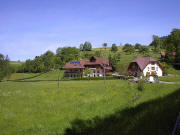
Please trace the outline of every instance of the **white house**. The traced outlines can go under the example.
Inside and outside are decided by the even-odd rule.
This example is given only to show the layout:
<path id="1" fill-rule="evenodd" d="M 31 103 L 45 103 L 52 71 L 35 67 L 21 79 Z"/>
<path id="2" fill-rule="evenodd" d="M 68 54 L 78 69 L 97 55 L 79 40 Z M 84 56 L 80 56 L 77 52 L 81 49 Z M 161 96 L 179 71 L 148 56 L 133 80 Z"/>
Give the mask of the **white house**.
<path id="1" fill-rule="evenodd" d="M 163 76 L 163 69 L 160 63 L 156 60 L 151 57 L 140 57 L 138 58 L 137 58 L 130 63 L 128 69 L 129 74 L 135 76 L 147 76 L 152 75 Z"/>

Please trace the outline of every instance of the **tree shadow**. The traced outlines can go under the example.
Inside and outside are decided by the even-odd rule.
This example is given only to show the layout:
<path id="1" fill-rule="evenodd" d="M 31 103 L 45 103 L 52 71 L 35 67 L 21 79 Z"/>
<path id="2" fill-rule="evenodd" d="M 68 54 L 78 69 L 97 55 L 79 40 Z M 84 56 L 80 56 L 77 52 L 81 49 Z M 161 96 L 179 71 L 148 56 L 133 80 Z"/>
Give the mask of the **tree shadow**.
<path id="1" fill-rule="evenodd" d="M 111 115 L 107 116 L 105 118 L 97 117 L 99 116 L 92 118 L 94 119 L 88 120 L 76 119 L 71 122 L 71 127 L 66 129 L 64 135 L 168 135 L 172 134 L 173 129 L 175 124 L 178 113 L 180 110 L 180 89 L 177 90 L 177 91 L 165 97 L 145 102 L 135 107 L 131 107 L 120 111 L 118 111 Z"/>
<path id="2" fill-rule="evenodd" d="M 48 79 L 44 80 L 43 78 L 43 80 L 37 79 L 33 80 L 32 78 L 38 77 L 39 76 L 43 74 L 42 72 L 41 74 L 26 78 L 22 79 L 10 80 L 7 81 L 20 82 L 38 82 L 53 81 L 58 81 L 58 77 L 57 79 Z M 104 80 L 104 77 L 92 77 L 90 78 L 61 78 L 60 81 L 90 81 L 97 80 L 95 81 Z M 126 80 L 128 79 L 124 78 L 123 79 L 118 77 L 114 77 L 110 76 L 112 77 L 107 77 L 106 80 L 116 80 L 120 79 L 122 80 Z M 32 80 L 27 80 L 30 79 Z"/>
<path id="3" fill-rule="evenodd" d="M 13 82 L 41 82 L 54 81 L 59 81 L 57 80 L 13 80 Z"/>
<path id="4" fill-rule="evenodd" d="M 39 74 L 29 77 L 19 79 L 13 80 L 6 80 L 9 81 L 22 81 L 35 78 L 40 76 L 46 73 L 39 73 Z"/>

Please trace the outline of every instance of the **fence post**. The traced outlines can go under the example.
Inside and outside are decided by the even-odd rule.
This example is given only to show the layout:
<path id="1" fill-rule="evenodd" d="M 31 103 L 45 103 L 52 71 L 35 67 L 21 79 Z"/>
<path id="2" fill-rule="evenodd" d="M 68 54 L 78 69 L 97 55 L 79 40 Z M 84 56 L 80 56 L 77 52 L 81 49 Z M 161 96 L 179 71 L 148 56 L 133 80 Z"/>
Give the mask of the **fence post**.
<path id="1" fill-rule="evenodd" d="M 180 111 L 179 114 L 177 118 L 175 126 L 173 130 L 172 135 L 180 135 Z"/>

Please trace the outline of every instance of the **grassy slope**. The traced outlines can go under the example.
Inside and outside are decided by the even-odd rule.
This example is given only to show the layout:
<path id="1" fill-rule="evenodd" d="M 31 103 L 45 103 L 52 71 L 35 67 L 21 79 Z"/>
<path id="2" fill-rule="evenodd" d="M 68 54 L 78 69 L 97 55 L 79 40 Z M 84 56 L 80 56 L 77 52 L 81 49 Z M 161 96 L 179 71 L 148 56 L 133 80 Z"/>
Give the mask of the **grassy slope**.
<path id="1" fill-rule="evenodd" d="M 50 81 L 54 81 L 58 80 L 59 71 L 57 69 L 56 71 L 52 71 L 45 73 L 15 73 L 10 76 L 10 78 L 5 78 L 4 81 L 6 80 L 10 80 L 12 81 L 16 80 L 17 81 L 19 80 L 24 81 L 22 80 L 27 81 L 41 81 L 45 80 Z M 60 72 L 60 76 L 62 79 L 64 71 L 65 70 L 61 70 Z"/>
<path id="2" fill-rule="evenodd" d="M 92 51 L 80 52 L 80 56 L 81 58 L 84 57 L 85 54 L 88 53 L 92 55 L 94 55 L 95 50 L 96 51 L 100 51 L 101 53 L 101 57 L 108 59 L 109 54 L 113 55 L 117 53 L 120 53 L 121 54 L 121 58 L 119 63 L 122 64 L 124 64 L 127 68 L 129 64 L 129 63 L 137 57 L 144 57 L 144 55 L 137 52 L 136 52 L 132 54 L 127 54 L 122 51 L 123 46 L 118 46 L 118 52 L 115 53 L 111 52 L 111 47 L 107 47 L 106 49 L 104 48 L 93 48 Z M 161 59 L 160 58 L 160 53 L 154 53 L 151 51 L 150 51 L 149 56 L 150 56 L 156 59 L 157 60 Z M 11 61 L 10 63 L 15 67 L 19 67 L 22 63 L 23 62 L 19 62 Z M 172 68 L 173 69 L 169 70 L 169 73 L 174 74 L 179 74 L 180 76 L 180 71 L 178 70 L 176 70 Z M 149 47 L 149 50 L 153 50 L 152 49 L 152 47 Z"/>
<path id="3" fill-rule="evenodd" d="M 54 71 L 42 74 L 27 74 L 29 73 L 20 74 L 16 73 L 11 76 L 10 80 L 26 80 L 30 82 L 0 82 L 0 124 L 1 134 L 19 134 L 17 135 L 26 134 L 63 134 L 70 135 L 74 134 L 79 135 L 88 133 L 92 135 L 108 134 L 125 135 L 144 135 L 161 134 L 166 135 L 171 134 L 177 113 L 180 109 L 179 107 L 180 101 L 180 85 L 150 84 L 146 85 L 145 91 L 139 92 L 136 88 L 136 84 L 118 80 L 108 80 L 105 88 L 103 81 L 64 81 L 60 83 L 61 89 L 57 89 L 57 82 L 56 82 L 58 75 L 58 71 Z M 143 56 L 139 54 L 127 55 L 121 52 L 122 48 L 118 48 L 121 53 L 121 63 L 126 65 L 136 57 Z M 151 54 L 154 58 L 158 59 L 160 54 Z"/>
<path id="4" fill-rule="evenodd" d="M 170 74 L 180 75 L 180 70 L 175 70 L 174 68 L 170 68 L 168 71 L 169 75 Z"/>
<path id="5" fill-rule="evenodd" d="M 10 64 L 20 65 L 24 63 L 22 62 L 14 61 L 10 61 Z"/>
<path id="6" fill-rule="evenodd" d="M 176 76 L 169 77 L 171 76 L 167 76 L 165 77 L 161 77 L 158 79 L 162 81 L 173 82 L 180 82 L 180 77 L 174 77 Z"/>
<path id="7" fill-rule="evenodd" d="M 126 65 L 127 67 L 129 63 L 137 57 L 144 57 L 144 55 L 137 52 L 136 52 L 132 54 L 127 54 L 122 51 L 122 48 L 124 47 L 120 46 L 119 45 L 118 50 L 119 51 L 115 53 L 118 53 L 119 52 L 121 55 L 120 63 Z M 93 54 L 93 52 L 97 51 L 101 51 L 101 57 L 108 59 L 109 54 L 113 55 L 116 54 L 110 51 L 112 49 L 109 47 L 105 48 L 107 49 L 101 48 L 94 48 L 91 53 L 91 51 L 89 52 L 80 52 L 80 54 L 81 58 L 84 54 L 88 53 Z M 150 51 L 149 55 L 154 58 L 158 60 L 159 60 L 160 56 L 160 54 L 158 53 L 154 53 Z M 150 49 L 151 51 L 151 47 L 149 47 Z"/>
<path id="8" fill-rule="evenodd" d="M 41 135 L 50 134 L 59 134 L 63 133 L 68 135 L 73 133 L 76 134 L 85 134 L 88 132 L 93 135 L 98 134 L 132 134 L 136 135 L 147 134 L 161 134 L 166 135 L 171 132 L 179 107 L 177 109 L 177 103 L 180 104 L 180 97 L 172 97 L 166 102 L 164 101 L 170 93 L 176 92 L 176 96 L 180 95 L 179 91 L 180 85 L 147 84 L 144 92 L 140 92 L 135 88 L 137 87 L 135 83 L 130 83 L 126 81 L 118 80 L 107 81 L 106 88 L 103 81 L 67 81 L 61 82 L 61 88 L 57 89 L 57 81 L 23 82 L 0 82 L 0 122 L 1 134 L 7 135 L 12 134 L 28 134 L 26 135 L 35 134 Z M 167 109 L 164 116 L 164 108 L 169 108 Z M 150 100 L 157 100 L 155 104 Z M 88 122 L 85 120 L 93 120 Z M 125 110 L 129 108 L 131 110 Z M 145 123 L 144 120 L 148 120 Z"/>

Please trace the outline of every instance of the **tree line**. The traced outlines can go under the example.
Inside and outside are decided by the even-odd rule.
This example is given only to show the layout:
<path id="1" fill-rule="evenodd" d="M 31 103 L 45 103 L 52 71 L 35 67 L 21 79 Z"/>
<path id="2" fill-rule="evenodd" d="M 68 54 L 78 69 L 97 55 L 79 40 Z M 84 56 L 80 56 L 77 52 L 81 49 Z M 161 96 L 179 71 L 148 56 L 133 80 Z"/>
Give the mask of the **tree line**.
<path id="1" fill-rule="evenodd" d="M 118 50 L 118 46 L 114 43 L 112 44 L 110 48 L 108 48 L 108 52 L 107 53 L 107 48 L 108 44 L 103 42 L 102 47 L 104 48 L 103 52 L 102 49 L 103 48 L 92 51 L 92 45 L 90 42 L 86 41 L 85 43 L 80 44 L 80 48 L 73 47 L 69 47 L 57 48 L 56 53 L 54 53 L 50 51 L 48 51 L 43 54 L 39 56 L 37 56 L 32 60 L 29 59 L 25 61 L 22 65 L 15 70 L 10 66 L 8 56 L 3 56 L 5 55 L 0 54 L 0 79 L 1 81 L 4 76 L 8 76 L 11 73 L 15 71 L 20 73 L 27 72 L 38 73 L 43 72 L 47 72 L 51 70 L 55 70 L 61 68 L 68 62 L 72 60 L 75 60 L 88 59 L 92 56 L 98 56 L 104 58 L 109 59 L 110 62 L 114 70 L 118 70 L 119 66 L 118 64 L 121 58 L 121 54 Z M 129 55 L 135 53 L 135 52 L 143 54 L 145 56 L 149 56 L 149 52 L 152 51 L 155 53 L 160 53 L 158 52 L 164 51 L 166 52 L 166 56 L 161 60 L 169 64 L 174 63 L 180 63 L 180 30 L 178 29 L 173 29 L 171 33 L 167 36 L 163 36 L 161 37 L 154 35 L 153 34 L 153 39 L 149 46 L 151 46 L 151 50 L 147 45 L 142 45 L 138 43 L 134 45 L 128 43 L 124 44 L 122 49 L 125 54 Z M 110 51 L 113 53 L 108 53 Z M 174 54 L 175 52 L 175 55 L 171 55 Z"/>
<path id="2" fill-rule="evenodd" d="M 11 73 L 14 72 L 13 68 L 10 64 L 8 56 L 4 56 L 3 54 L 0 54 L 0 82 L 4 77 L 9 76 L 10 76 Z"/>
<path id="3" fill-rule="evenodd" d="M 153 46 L 155 51 L 164 50 L 165 54 L 165 58 L 164 56 L 162 60 L 163 61 L 169 64 L 177 65 L 179 68 L 180 64 L 180 29 L 173 29 L 169 35 L 160 37 L 155 35 L 153 35 L 153 40 L 151 44 L 149 45 L 152 46 Z"/>

